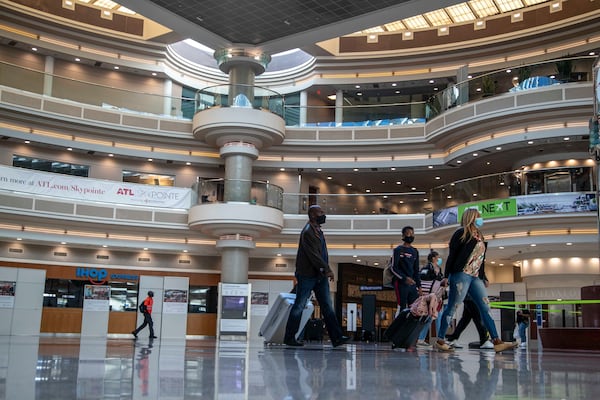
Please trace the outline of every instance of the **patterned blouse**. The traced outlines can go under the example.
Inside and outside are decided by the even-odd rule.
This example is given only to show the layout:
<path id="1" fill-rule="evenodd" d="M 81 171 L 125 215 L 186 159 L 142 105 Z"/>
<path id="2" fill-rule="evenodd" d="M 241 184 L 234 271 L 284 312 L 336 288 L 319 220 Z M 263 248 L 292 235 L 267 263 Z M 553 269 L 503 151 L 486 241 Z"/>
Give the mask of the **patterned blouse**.
<path id="1" fill-rule="evenodd" d="M 469 260 L 463 271 L 464 272 L 472 276 L 478 277 L 479 270 L 484 260 L 485 250 L 485 245 L 482 240 L 478 239 L 477 243 L 474 248 L 469 258 Z"/>

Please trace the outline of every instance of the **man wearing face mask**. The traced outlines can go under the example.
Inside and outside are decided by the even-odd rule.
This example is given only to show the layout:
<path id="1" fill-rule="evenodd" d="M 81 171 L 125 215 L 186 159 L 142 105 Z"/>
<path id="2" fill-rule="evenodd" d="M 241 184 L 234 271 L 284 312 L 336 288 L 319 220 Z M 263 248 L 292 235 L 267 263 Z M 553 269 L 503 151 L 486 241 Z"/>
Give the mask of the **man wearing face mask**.
<path id="1" fill-rule="evenodd" d="M 393 252 L 393 261 L 392 273 L 394 274 L 393 283 L 395 290 L 398 305 L 396 317 L 400 311 L 406 308 L 411 304 L 422 294 L 419 270 L 419 254 L 417 249 L 412 246 L 414 239 L 414 229 L 410 226 L 406 226 L 402 229 L 403 243 L 395 248 Z"/>
<path id="2" fill-rule="evenodd" d="M 320 226 L 326 222 L 326 216 L 319 205 L 311 205 L 308 211 L 309 220 L 301 232 L 297 251 L 295 276 L 297 281 L 295 302 L 290 311 L 283 343 L 289 346 L 303 346 L 303 342 L 296 341 L 295 336 L 299 329 L 302 313 L 312 291 L 314 292 L 322 313 L 333 347 L 341 346 L 348 341 L 350 337 L 344 336 L 334 312 L 332 304 L 328 281 L 334 279 L 334 275 L 329 265 L 327 246 Z"/>

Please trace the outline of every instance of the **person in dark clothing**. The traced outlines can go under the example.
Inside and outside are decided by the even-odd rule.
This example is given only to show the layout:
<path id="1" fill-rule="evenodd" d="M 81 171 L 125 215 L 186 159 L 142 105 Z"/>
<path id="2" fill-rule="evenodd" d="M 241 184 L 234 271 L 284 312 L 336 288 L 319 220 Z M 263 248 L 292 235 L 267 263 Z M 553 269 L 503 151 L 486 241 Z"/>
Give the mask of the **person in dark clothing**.
<path id="1" fill-rule="evenodd" d="M 333 309 L 328 280 L 334 280 L 334 274 L 329 265 L 327 246 L 321 226 L 326 220 L 326 216 L 319 205 L 311 205 L 308 211 L 309 220 L 301 232 L 297 251 L 295 276 L 297 281 L 295 301 L 290 311 L 285 332 L 284 343 L 289 346 L 303 346 L 303 343 L 296 339 L 296 334 L 299 329 L 302 312 L 313 290 L 320 307 L 328 333 L 334 347 L 340 346 L 348 341 L 350 337 L 344 336 Z"/>
<path id="2" fill-rule="evenodd" d="M 410 226 L 405 226 L 402 230 L 403 243 L 395 248 L 393 252 L 393 261 L 392 272 L 394 276 L 393 283 L 396 295 L 398 308 L 395 316 L 398 316 L 399 312 L 415 301 L 421 293 L 421 287 L 419 261 L 419 254 L 417 249 L 412 246 L 414 239 L 414 229 Z"/>
<path id="3" fill-rule="evenodd" d="M 428 262 L 420 271 L 421 289 L 423 294 L 427 295 L 431 293 L 435 293 L 439 289 L 444 278 L 441 268 L 442 262 L 442 258 L 437 251 L 431 249 L 430 253 L 427 257 Z M 417 344 L 418 347 L 427 347 L 431 345 L 425 341 L 425 340 L 430 330 L 433 320 L 430 320 L 423 328 L 420 334 Z M 439 330 L 440 321 L 437 317 L 435 320 L 436 324 L 436 331 Z M 441 311 L 443 308 L 443 299 L 442 297 L 440 307 Z"/>
<path id="4" fill-rule="evenodd" d="M 139 332 L 147 326 L 149 327 L 150 335 L 150 339 L 154 339 L 157 338 L 154 333 L 153 322 L 151 314 L 152 314 L 153 302 L 153 298 L 154 294 L 153 291 L 148 291 L 147 298 L 143 301 L 142 306 L 142 311 L 144 316 L 144 320 L 142 324 L 136 329 L 132 333 L 136 339 Z"/>

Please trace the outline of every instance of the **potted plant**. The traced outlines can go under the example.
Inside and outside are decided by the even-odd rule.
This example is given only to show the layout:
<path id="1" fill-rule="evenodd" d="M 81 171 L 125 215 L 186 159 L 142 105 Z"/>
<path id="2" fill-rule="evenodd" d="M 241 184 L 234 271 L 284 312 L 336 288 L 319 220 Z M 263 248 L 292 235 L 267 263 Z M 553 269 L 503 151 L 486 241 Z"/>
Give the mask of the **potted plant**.
<path id="1" fill-rule="evenodd" d="M 557 79 L 564 82 L 568 82 L 571 78 L 571 74 L 573 70 L 573 61 L 570 59 L 565 59 L 563 60 L 559 60 L 555 62 L 555 67 L 557 75 Z"/>
<path id="2" fill-rule="evenodd" d="M 482 87 L 483 97 L 493 96 L 495 94 L 496 84 L 493 78 L 489 75 L 486 75 L 482 77 Z"/>

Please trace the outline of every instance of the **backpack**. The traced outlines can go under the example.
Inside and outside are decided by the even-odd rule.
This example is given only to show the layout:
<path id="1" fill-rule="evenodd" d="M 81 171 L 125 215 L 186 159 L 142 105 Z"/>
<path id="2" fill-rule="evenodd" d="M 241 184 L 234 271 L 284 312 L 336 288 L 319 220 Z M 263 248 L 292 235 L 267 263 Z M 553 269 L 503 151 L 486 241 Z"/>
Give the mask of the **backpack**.
<path id="1" fill-rule="evenodd" d="M 138 306 L 140 312 L 143 313 L 147 312 L 147 308 L 145 304 L 145 303 L 142 302 L 139 306 L 139 308 Z"/>
<path id="2" fill-rule="evenodd" d="M 392 288 L 394 287 L 393 282 L 394 275 L 392 270 L 393 266 L 393 255 L 388 261 L 388 265 L 384 268 L 383 273 L 383 287 L 386 288 Z"/>

